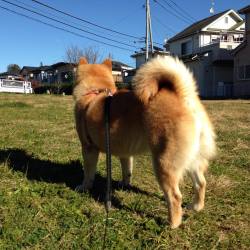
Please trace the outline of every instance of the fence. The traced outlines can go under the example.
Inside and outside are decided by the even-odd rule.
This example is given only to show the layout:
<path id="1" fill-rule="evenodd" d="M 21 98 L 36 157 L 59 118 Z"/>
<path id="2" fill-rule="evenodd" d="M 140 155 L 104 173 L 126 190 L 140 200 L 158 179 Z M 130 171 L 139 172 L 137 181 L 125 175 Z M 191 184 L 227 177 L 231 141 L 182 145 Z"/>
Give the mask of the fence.
<path id="1" fill-rule="evenodd" d="M 33 90 L 31 86 L 31 82 L 24 81 L 12 80 L 4 79 L 0 79 L 0 92 L 20 93 L 26 93 L 24 94 L 33 93 Z"/>

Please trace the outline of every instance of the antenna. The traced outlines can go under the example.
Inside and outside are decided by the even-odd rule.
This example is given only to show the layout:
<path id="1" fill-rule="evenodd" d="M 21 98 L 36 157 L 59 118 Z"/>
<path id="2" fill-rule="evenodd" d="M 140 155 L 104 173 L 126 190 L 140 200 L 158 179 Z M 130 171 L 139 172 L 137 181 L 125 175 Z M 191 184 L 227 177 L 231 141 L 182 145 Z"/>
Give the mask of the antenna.
<path id="1" fill-rule="evenodd" d="M 212 15 L 215 14 L 215 7 L 214 9 L 215 4 L 214 0 L 211 0 L 211 7 L 209 11 L 211 15 L 212 13 Z"/>

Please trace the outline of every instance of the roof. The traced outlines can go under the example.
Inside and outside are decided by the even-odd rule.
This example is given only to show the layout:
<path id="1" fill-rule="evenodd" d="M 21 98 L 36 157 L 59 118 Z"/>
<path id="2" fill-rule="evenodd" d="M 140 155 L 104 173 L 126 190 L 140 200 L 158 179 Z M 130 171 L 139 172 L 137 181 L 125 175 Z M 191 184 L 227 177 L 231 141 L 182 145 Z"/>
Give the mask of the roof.
<path id="1" fill-rule="evenodd" d="M 0 77 L 3 76 L 17 76 L 20 74 L 15 74 L 8 72 L 2 72 L 1 74 L 0 72 Z"/>
<path id="2" fill-rule="evenodd" d="M 171 42 L 177 40 L 181 38 L 183 38 L 196 33 L 200 31 L 208 25 L 215 21 L 217 19 L 221 17 L 225 14 L 230 11 L 234 11 L 229 9 L 229 10 L 224 11 L 220 13 L 213 15 L 194 23 L 176 35 L 168 40 L 168 42 Z"/>
<path id="3" fill-rule="evenodd" d="M 31 71 L 36 69 L 40 67 L 25 66 L 24 65 L 20 71 L 21 72 L 24 70 Z"/>
<path id="4" fill-rule="evenodd" d="M 128 65 L 121 62 L 112 60 L 112 70 L 118 70 L 119 71 L 123 69 L 124 68 L 128 68 L 132 69 L 132 67 Z"/>
<path id="5" fill-rule="evenodd" d="M 146 53 L 146 51 L 140 51 L 138 52 L 134 52 L 136 53 L 130 56 L 133 58 L 135 58 L 139 56 L 147 54 Z M 159 51 L 155 50 L 153 53 L 154 54 L 163 55 L 167 55 L 170 53 L 167 51 Z M 153 54 L 151 53 L 153 52 L 149 51 L 149 55 Z"/>
<path id="6" fill-rule="evenodd" d="M 250 5 L 247 6 L 243 8 L 238 11 L 240 14 L 245 14 L 250 12 Z"/>
<path id="7" fill-rule="evenodd" d="M 64 62 L 59 62 L 54 64 L 53 64 L 49 67 L 53 67 L 51 68 L 55 69 L 62 66 L 68 65 L 72 66 L 76 66 L 78 65 L 74 63 Z"/>
<path id="8" fill-rule="evenodd" d="M 241 22 L 237 23 L 233 26 L 229 29 L 231 30 L 235 30 L 243 24 L 246 22 L 243 20 Z"/>
<path id="9" fill-rule="evenodd" d="M 38 66 L 40 67 L 25 66 L 21 69 L 20 73 L 21 73 L 25 70 L 30 73 L 38 73 L 42 71 L 52 71 L 58 68 L 59 67 L 67 65 L 74 66 L 76 66 L 76 64 L 65 62 L 59 62 L 54 64 L 53 64 L 49 66 Z M 112 69 L 120 71 L 125 68 L 129 69 L 133 68 L 132 67 L 121 62 L 117 61 L 112 61 Z"/>
<path id="10" fill-rule="evenodd" d="M 55 69 L 55 68 L 69 64 L 70 63 L 61 62 L 59 62 L 52 65 L 48 66 L 44 65 L 46 66 L 40 66 L 36 67 L 32 66 L 23 66 L 23 67 L 20 72 L 23 72 L 25 70 L 29 72 L 34 72 L 47 71 Z"/>

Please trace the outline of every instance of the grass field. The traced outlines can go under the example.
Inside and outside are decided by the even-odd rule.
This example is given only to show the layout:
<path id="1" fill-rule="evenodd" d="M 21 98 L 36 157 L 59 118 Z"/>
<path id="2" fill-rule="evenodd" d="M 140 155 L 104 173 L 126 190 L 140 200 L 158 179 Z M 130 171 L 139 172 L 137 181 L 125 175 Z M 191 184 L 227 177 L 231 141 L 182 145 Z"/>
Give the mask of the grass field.
<path id="1" fill-rule="evenodd" d="M 74 191 L 75 186 L 80 183 L 83 176 L 81 150 L 74 126 L 72 97 L 63 96 L 0 94 L 0 249 L 102 249 L 104 240 L 105 224 L 106 215 L 103 203 L 105 192 L 105 155 L 100 156 L 94 190 L 90 193 L 80 194 Z M 181 227 L 175 230 L 170 230 L 167 223 L 167 209 L 161 192 L 154 177 L 150 160 L 150 155 L 143 155 L 135 158 L 135 166 L 133 178 L 133 187 L 129 190 L 122 190 L 118 188 L 121 172 L 117 158 L 113 160 L 113 185 L 114 189 L 113 206 L 109 216 L 105 245 L 107 249 L 250 249 L 250 101 L 206 101 L 205 104 L 215 125 L 218 137 L 218 156 L 211 165 L 207 177 L 207 192 L 205 209 L 199 213 L 185 210 L 184 222 Z M 187 177 L 181 187 L 184 204 L 189 203 L 191 199 L 192 190 L 190 181 Z"/>

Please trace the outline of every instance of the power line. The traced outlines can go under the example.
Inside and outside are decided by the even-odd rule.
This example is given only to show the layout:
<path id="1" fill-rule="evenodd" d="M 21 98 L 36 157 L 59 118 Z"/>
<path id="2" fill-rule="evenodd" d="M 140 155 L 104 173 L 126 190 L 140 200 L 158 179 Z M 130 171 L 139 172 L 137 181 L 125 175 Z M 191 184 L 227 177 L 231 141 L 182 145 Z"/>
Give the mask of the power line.
<path id="1" fill-rule="evenodd" d="M 92 30 L 94 32 L 101 32 L 97 30 L 89 27 L 85 25 L 77 23 L 75 20 L 75 22 L 71 20 L 69 20 L 58 15 L 52 14 L 49 12 L 44 11 L 43 9 L 37 8 L 31 5 L 25 3 L 18 0 L 14 0 L 14 1 L 23 5 L 27 7 L 31 8 L 40 12 L 43 13 L 47 14 L 53 17 L 58 18 L 61 20 L 68 22 L 70 22 L 72 24 L 85 28 L 89 30 Z M 121 39 L 123 39 L 125 38 L 120 35 L 116 34 L 113 34 L 112 33 L 113 38 L 114 36 Z M 133 40 L 125 40 L 131 43 L 135 43 L 137 42 Z M 106 34 L 109 36 L 111 35 L 111 34 Z"/>
<path id="2" fill-rule="evenodd" d="M 184 16 L 183 10 L 180 10 L 180 7 L 176 5 L 172 0 L 170 4 L 169 2 L 165 0 L 161 0 L 167 5 L 180 16 L 182 17 L 189 22 L 194 22 L 194 20 L 191 16 L 191 19 L 188 14 L 188 17 L 186 13 Z"/>
<path id="3" fill-rule="evenodd" d="M 154 15 L 152 15 L 155 20 L 165 28 L 168 30 L 169 30 L 173 33 L 176 33 L 176 31 L 169 26 L 162 22 L 161 22 L 159 18 L 158 18 Z"/>
<path id="4" fill-rule="evenodd" d="M 35 11 L 29 9 L 19 5 L 13 3 L 6 0 L 0 0 L 2 1 L 9 4 L 25 10 L 38 15 L 48 19 L 64 25 L 86 33 L 96 36 L 99 38 L 105 39 L 110 41 L 124 45 L 130 47 L 137 48 L 137 47 L 126 43 L 109 38 L 105 37 L 106 36 L 99 35 L 93 32 L 87 31 L 85 30 L 72 25 L 58 20 L 54 18 L 48 16 Z"/>
<path id="5" fill-rule="evenodd" d="M 127 34 L 117 31 L 114 30 L 106 27 L 102 26 L 99 25 L 89 21 L 81 18 L 79 17 L 77 17 L 64 11 L 60 10 L 49 5 L 48 5 L 36 0 L 30 0 L 32 1 L 47 8 L 51 9 L 55 11 L 70 17 L 78 20 L 89 24 L 105 30 L 107 30 L 121 35 L 137 39 L 140 39 L 140 37 L 135 36 Z"/>
<path id="6" fill-rule="evenodd" d="M 116 26 L 121 23 L 125 21 L 124 20 L 128 19 L 130 17 L 136 13 L 137 11 L 142 9 L 144 7 L 142 6 L 141 6 L 137 8 L 133 11 L 130 11 L 130 13 L 123 17 L 118 20 L 119 21 L 114 22 L 113 26 L 114 25 L 116 25 Z"/>
<path id="7" fill-rule="evenodd" d="M 156 0 L 153 1 L 163 8 L 166 12 L 171 14 L 180 20 L 181 20 L 186 23 L 190 24 L 190 21 L 188 21 L 182 17 L 178 15 L 172 11 L 168 9 L 162 4 L 160 3 Z"/>
<path id="8" fill-rule="evenodd" d="M 56 29 L 59 30 L 72 34 L 79 37 L 83 38 L 99 43 L 112 47 L 118 48 L 119 49 L 128 51 L 133 52 L 134 52 L 133 50 L 122 47 L 108 43 L 98 40 L 85 36 L 82 35 L 78 33 L 62 28 L 49 23 L 48 23 L 36 18 L 28 16 L 24 14 L 10 9 L 0 5 L 0 8 L 17 15 L 21 16 L 39 23 L 41 23 L 48 26 Z"/>
<path id="9" fill-rule="evenodd" d="M 47 4 L 45 4 L 39 1 L 35 0 L 31 0 L 31 1 L 57 12 L 65 15 L 75 19 L 79 21 L 81 21 L 97 27 L 105 30 L 119 34 L 125 36 L 133 38 L 140 40 L 141 38 L 142 37 L 138 37 L 131 35 L 120 32 L 117 31 L 106 27 L 102 26 L 99 25 L 89 21 L 73 15 L 66 12 L 53 7 Z M 155 44 L 157 44 L 163 46 L 163 45 L 164 44 L 155 42 Z M 139 42 L 134 42 L 137 43 Z"/>
<path id="10" fill-rule="evenodd" d="M 138 37 L 131 35 L 120 32 L 117 31 L 103 26 L 98 25 L 85 19 L 80 18 L 66 12 L 53 7 L 47 4 L 45 4 L 39 1 L 35 0 L 31 0 L 31 1 L 36 3 L 45 7 L 53 10 L 60 13 L 75 19 L 92 25 L 105 30 L 116 33 L 121 35 L 126 36 L 140 40 L 141 38 L 142 37 Z M 156 42 L 154 43 L 163 46 L 163 44 L 161 43 Z M 135 41 L 134 41 L 134 43 L 139 43 Z M 133 47 L 135 47 L 134 45 Z"/>
<path id="11" fill-rule="evenodd" d="M 168 0 L 171 2 L 177 7 L 184 13 L 188 16 L 194 21 L 197 21 L 197 19 L 192 16 L 184 9 L 179 5 L 173 1 L 172 0 Z"/>

